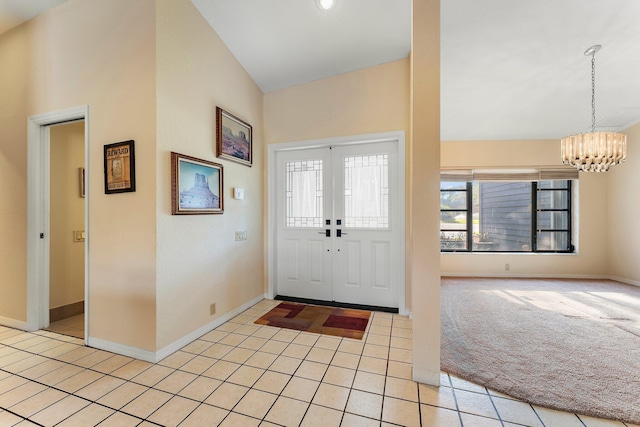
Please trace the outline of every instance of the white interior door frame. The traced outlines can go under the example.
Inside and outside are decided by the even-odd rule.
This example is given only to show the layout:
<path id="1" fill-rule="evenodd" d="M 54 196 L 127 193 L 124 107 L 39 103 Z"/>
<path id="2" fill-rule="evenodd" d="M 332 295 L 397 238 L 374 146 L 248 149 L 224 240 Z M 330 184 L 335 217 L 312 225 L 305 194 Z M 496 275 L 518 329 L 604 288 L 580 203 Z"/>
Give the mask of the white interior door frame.
<path id="1" fill-rule="evenodd" d="M 277 226 L 277 216 L 276 212 L 277 202 L 277 152 L 313 148 L 321 148 L 382 142 L 391 142 L 397 144 L 398 160 L 398 181 L 400 190 L 397 198 L 401 211 L 399 221 L 400 232 L 403 240 L 405 239 L 405 131 L 400 131 L 339 137 L 283 143 L 269 144 L 267 149 L 268 157 L 268 168 L 267 185 L 268 189 L 267 232 L 268 251 L 267 255 L 268 271 L 268 284 L 267 297 L 274 298 L 277 294 L 277 238 L 276 234 Z M 398 307 L 399 313 L 404 315 L 408 314 L 406 307 L 406 275 L 405 268 L 401 268 L 401 272 Z M 402 265 L 405 265 L 406 256 L 404 250 L 405 245 L 403 243 L 402 260 Z"/>
<path id="2" fill-rule="evenodd" d="M 48 126 L 76 120 L 84 120 L 85 176 L 90 176 L 89 167 L 89 106 L 86 105 L 28 117 L 28 148 L 27 187 L 28 191 L 27 236 L 27 330 L 34 331 L 47 326 L 49 322 L 49 285 L 50 193 L 49 189 L 50 177 L 50 146 Z M 85 345 L 89 336 L 89 314 L 88 310 L 89 290 L 89 244 L 90 234 L 89 213 L 90 185 L 85 185 L 85 230 L 87 230 L 84 246 L 85 264 L 84 280 L 85 288 Z"/>

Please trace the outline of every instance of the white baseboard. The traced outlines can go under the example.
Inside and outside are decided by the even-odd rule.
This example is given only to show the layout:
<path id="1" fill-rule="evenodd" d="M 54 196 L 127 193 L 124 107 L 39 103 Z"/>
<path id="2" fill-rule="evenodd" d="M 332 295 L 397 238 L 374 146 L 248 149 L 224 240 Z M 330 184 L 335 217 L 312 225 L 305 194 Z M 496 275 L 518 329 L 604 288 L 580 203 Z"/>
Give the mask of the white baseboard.
<path id="1" fill-rule="evenodd" d="M 508 272 L 494 273 L 457 273 L 450 272 L 446 273 L 441 273 L 441 277 L 467 277 L 490 278 L 533 278 L 556 279 L 610 279 L 611 277 L 607 275 L 591 275 L 569 274 L 535 274 L 525 273 L 521 274 Z"/>
<path id="2" fill-rule="evenodd" d="M 640 287 L 640 281 L 609 275 L 591 275 L 569 274 L 532 274 L 486 273 L 441 273 L 441 278 L 463 277 L 474 278 L 472 277 L 485 278 L 529 278 L 552 279 L 585 279 L 606 280 L 610 280 Z"/>
<path id="3" fill-rule="evenodd" d="M 0 316 L 0 325 L 17 329 L 25 331 L 30 331 L 28 323 L 26 322 Z"/>
<path id="4" fill-rule="evenodd" d="M 149 351 L 96 338 L 89 337 L 86 344 L 91 347 L 131 357 L 148 362 L 155 363 L 167 357 L 198 338 L 221 325 L 242 312 L 264 299 L 266 295 L 260 295 L 237 308 L 216 319 L 208 324 L 198 329 L 160 350 L 156 352 Z"/>
<path id="5" fill-rule="evenodd" d="M 211 331 L 259 302 L 266 298 L 266 294 L 257 297 L 251 300 L 239 307 L 218 318 L 167 346 L 155 353 L 155 363 L 167 357 L 186 345 L 194 341 L 201 336 Z"/>
<path id="6" fill-rule="evenodd" d="M 633 280 L 615 276 L 609 276 L 608 278 L 611 280 L 627 284 L 640 287 L 640 281 Z"/>
<path id="7" fill-rule="evenodd" d="M 96 338 L 89 337 L 86 341 L 88 346 L 99 349 L 145 361 L 155 363 L 156 355 L 154 352 L 133 347 Z"/>

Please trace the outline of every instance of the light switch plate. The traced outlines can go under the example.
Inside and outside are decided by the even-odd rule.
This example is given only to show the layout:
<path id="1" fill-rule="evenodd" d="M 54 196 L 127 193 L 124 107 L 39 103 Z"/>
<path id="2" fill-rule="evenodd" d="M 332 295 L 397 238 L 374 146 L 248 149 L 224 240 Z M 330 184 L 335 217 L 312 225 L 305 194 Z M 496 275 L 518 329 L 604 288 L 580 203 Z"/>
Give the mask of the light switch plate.
<path id="1" fill-rule="evenodd" d="M 73 241 L 76 242 L 84 242 L 85 240 L 85 231 L 83 230 L 73 230 Z"/>
<path id="2" fill-rule="evenodd" d="M 235 234 L 235 241 L 243 241 L 247 240 L 247 234 L 246 230 L 244 231 L 236 231 Z"/>
<path id="3" fill-rule="evenodd" d="M 234 188 L 234 198 L 240 200 L 244 199 L 244 189 L 242 188 Z"/>

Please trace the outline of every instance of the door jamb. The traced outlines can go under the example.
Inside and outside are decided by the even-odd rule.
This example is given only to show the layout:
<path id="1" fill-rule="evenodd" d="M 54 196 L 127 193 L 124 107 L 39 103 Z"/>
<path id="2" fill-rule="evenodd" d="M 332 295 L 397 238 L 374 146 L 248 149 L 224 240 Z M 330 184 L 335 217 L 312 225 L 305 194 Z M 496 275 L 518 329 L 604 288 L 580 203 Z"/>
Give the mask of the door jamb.
<path id="1" fill-rule="evenodd" d="M 313 148 L 320 148 L 382 142 L 393 142 L 397 144 L 398 150 L 398 180 L 401 190 L 397 200 L 400 205 L 400 216 L 399 220 L 400 232 L 404 241 L 402 257 L 402 265 L 406 265 L 406 254 L 404 249 L 406 245 L 405 218 L 406 212 L 405 193 L 406 189 L 405 170 L 405 131 L 388 132 L 302 141 L 269 144 L 267 148 L 268 153 L 267 196 L 268 203 L 267 212 L 267 243 L 268 247 L 267 256 L 267 276 L 268 282 L 267 297 L 273 299 L 277 294 L 277 286 L 276 231 L 277 227 L 276 208 L 277 204 L 276 195 L 276 158 L 277 152 Z M 406 268 L 402 268 L 401 273 L 401 282 L 405 285 L 400 287 L 399 291 L 398 314 L 407 315 L 406 302 Z"/>
<path id="2" fill-rule="evenodd" d="M 27 219 L 27 331 L 35 331 L 47 326 L 49 322 L 49 266 L 50 210 L 49 187 L 50 176 L 49 125 L 84 119 L 84 160 L 86 177 L 90 177 L 89 106 L 85 105 L 28 117 L 28 154 L 27 177 L 28 204 Z M 85 185 L 85 206 L 84 211 L 86 236 L 84 244 L 84 276 L 85 334 L 84 341 L 86 346 L 89 336 L 89 246 L 90 230 L 89 217 L 90 185 Z M 42 232 L 44 237 L 39 237 Z"/>

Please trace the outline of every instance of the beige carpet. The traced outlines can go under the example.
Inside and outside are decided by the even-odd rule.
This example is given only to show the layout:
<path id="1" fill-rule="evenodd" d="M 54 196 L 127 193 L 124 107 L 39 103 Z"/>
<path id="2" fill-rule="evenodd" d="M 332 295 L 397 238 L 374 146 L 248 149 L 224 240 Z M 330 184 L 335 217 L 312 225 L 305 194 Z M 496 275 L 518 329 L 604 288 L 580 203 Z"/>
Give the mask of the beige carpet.
<path id="1" fill-rule="evenodd" d="M 640 424 L 640 287 L 603 280 L 565 280 L 442 278 L 442 370 L 533 404 L 570 412 Z"/>

